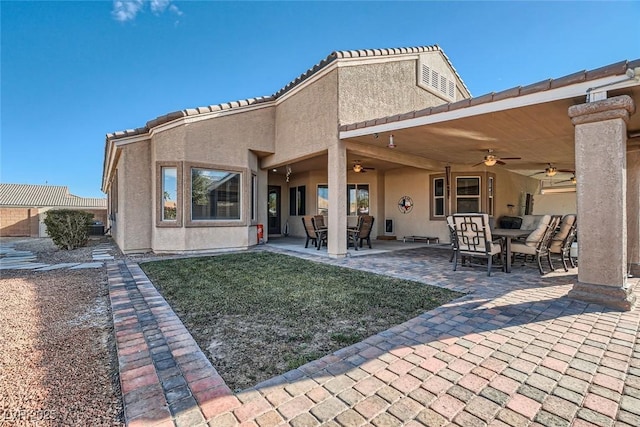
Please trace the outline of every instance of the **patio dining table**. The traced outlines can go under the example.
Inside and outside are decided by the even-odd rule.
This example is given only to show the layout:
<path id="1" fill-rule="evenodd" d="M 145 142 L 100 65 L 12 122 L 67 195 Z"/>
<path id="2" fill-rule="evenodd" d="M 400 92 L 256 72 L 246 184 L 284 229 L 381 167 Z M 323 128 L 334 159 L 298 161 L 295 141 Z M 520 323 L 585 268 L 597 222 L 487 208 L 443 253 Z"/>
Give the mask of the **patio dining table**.
<path id="1" fill-rule="evenodd" d="M 531 232 L 530 230 L 512 229 L 495 229 L 491 231 L 493 236 L 502 238 L 505 242 L 505 273 L 511 273 L 511 242 L 513 238 L 519 238 L 528 236 Z"/>

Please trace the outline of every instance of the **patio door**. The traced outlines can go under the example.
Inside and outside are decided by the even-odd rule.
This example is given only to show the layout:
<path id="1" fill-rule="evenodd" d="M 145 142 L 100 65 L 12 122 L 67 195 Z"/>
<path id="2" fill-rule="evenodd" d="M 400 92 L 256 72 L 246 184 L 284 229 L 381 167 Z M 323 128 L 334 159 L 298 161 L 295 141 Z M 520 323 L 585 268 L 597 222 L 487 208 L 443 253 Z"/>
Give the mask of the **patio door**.
<path id="1" fill-rule="evenodd" d="M 268 186 L 268 235 L 274 235 L 281 234 L 281 186 Z"/>

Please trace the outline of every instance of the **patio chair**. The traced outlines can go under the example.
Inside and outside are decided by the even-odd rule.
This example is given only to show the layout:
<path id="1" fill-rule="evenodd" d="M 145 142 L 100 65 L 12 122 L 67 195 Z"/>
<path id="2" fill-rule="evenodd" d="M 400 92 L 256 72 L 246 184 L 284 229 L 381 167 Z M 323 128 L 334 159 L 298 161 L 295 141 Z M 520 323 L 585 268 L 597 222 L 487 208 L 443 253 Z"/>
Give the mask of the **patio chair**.
<path id="1" fill-rule="evenodd" d="M 489 216 L 486 214 L 454 214 L 453 219 L 458 249 L 454 252 L 454 261 L 453 270 L 457 271 L 457 264 L 459 257 L 485 258 L 487 261 L 487 272 L 489 277 L 491 274 L 493 255 L 499 255 L 503 262 L 502 247 L 499 242 L 493 242 L 491 232 L 489 225 Z"/>
<path id="2" fill-rule="evenodd" d="M 326 228 L 325 221 L 325 219 L 323 215 L 315 215 L 314 214 L 313 219 L 317 228 Z"/>
<path id="3" fill-rule="evenodd" d="M 567 260 L 574 269 L 576 266 L 571 255 L 571 247 L 577 235 L 577 223 L 575 214 L 568 214 L 563 217 L 557 230 L 553 236 L 550 243 L 547 258 L 549 265 L 552 270 L 555 270 L 551 258 L 552 254 L 559 254 L 565 271 L 566 273 L 568 271 Z"/>
<path id="4" fill-rule="evenodd" d="M 302 216 L 302 221 L 306 235 L 305 248 L 309 248 L 307 247 L 310 240 L 317 247 L 317 236 L 313 225 L 311 216 Z"/>
<path id="5" fill-rule="evenodd" d="M 352 240 L 354 245 L 355 250 L 358 250 L 358 244 L 362 249 L 363 243 L 366 239 L 368 245 L 371 250 L 372 248 L 370 236 L 373 226 L 374 221 L 374 217 L 369 215 L 363 215 L 358 218 L 358 223 L 355 229 L 348 229 L 348 245 Z"/>
<path id="6" fill-rule="evenodd" d="M 322 244 L 327 245 L 327 239 L 328 231 L 324 224 L 324 217 L 320 215 L 321 220 L 319 220 L 316 223 L 317 216 L 311 217 L 311 221 L 316 238 L 316 246 L 319 251 L 322 246 Z M 320 226 L 318 222 L 322 222 L 323 226 Z"/>
<path id="7" fill-rule="evenodd" d="M 525 256 L 525 262 L 527 255 L 532 255 L 537 261 L 539 271 L 542 276 L 544 273 L 541 262 L 542 258 L 547 256 L 551 239 L 559 222 L 559 217 L 552 217 L 547 215 L 544 219 L 540 221 L 539 226 L 526 238 L 525 242 L 513 242 L 511 245 L 511 252 L 515 257 L 515 254 L 521 254 Z M 546 224 L 545 222 L 548 217 L 548 221 Z"/>
<path id="8" fill-rule="evenodd" d="M 452 262 L 455 256 L 458 249 L 457 234 L 456 236 L 455 226 L 453 218 L 454 217 L 450 215 L 446 217 L 447 223 L 447 224 L 450 236 L 450 240 L 451 244 L 452 252 L 449 262 Z"/>

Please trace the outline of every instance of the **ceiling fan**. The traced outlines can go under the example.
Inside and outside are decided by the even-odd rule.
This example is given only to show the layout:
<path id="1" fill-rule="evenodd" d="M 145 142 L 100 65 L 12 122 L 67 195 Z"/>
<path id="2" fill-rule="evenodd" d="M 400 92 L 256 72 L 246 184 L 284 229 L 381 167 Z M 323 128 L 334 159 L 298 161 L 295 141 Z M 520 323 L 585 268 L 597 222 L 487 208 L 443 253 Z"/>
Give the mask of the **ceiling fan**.
<path id="1" fill-rule="evenodd" d="M 501 158 L 495 155 L 493 149 L 488 149 L 488 154 L 484 156 L 484 160 L 472 166 L 474 167 L 483 164 L 487 166 L 492 166 L 496 164 L 505 165 L 506 163 L 502 160 L 520 160 L 520 157 L 505 157 Z"/>
<path id="2" fill-rule="evenodd" d="M 363 166 L 361 161 L 359 160 L 354 160 L 354 162 L 352 168 L 354 172 L 359 173 L 364 173 L 368 171 L 369 170 L 375 170 L 375 168 L 369 167 L 365 167 Z"/>
<path id="3" fill-rule="evenodd" d="M 557 182 L 559 183 L 557 184 L 568 182 L 575 185 L 577 183 L 577 179 L 574 174 L 570 179 Z"/>
<path id="4" fill-rule="evenodd" d="M 563 169 L 559 169 L 555 167 L 550 163 L 548 163 L 547 169 L 546 167 L 544 171 L 537 172 L 532 175 L 530 175 L 530 177 L 541 174 L 545 174 L 547 177 L 551 177 L 555 176 L 558 172 L 575 174 L 575 170 Z M 574 177 L 571 179 L 575 179 L 575 175 Z M 572 180 L 567 180 L 570 181 Z"/>

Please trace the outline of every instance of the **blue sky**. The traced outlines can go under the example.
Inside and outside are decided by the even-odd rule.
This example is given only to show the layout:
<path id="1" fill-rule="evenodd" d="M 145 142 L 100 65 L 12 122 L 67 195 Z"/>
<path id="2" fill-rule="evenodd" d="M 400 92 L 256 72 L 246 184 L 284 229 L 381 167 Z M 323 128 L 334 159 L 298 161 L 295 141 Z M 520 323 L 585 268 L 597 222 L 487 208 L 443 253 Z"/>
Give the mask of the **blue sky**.
<path id="1" fill-rule="evenodd" d="M 105 133 L 144 126 L 147 121 L 171 111 L 272 94 L 335 50 L 414 46 L 440 44 L 474 96 L 606 65 L 623 60 L 640 58 L 640 2 L 300 2 L 134 1 L 42 2 L 0 1 L 1 29 L 1 87 L 0 182 L 67 185 L 74 194 L 87 197 L 102 197 L 100 190 Z"/>

